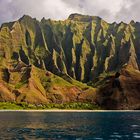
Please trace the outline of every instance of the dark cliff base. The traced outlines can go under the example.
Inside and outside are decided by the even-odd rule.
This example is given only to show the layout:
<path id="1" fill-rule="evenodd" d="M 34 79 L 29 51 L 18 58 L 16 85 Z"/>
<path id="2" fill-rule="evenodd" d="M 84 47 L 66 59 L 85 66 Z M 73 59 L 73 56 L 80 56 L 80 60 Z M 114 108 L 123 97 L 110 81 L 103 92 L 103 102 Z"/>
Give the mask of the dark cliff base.
<path id="1" fill-rule="evenodd" d="M 101 85 L 98 86 L 99 90 L 99 92 L 97 95 L 97 102 L 102 108 L 107 109 L 116 109 L 133 110 L 139 110 L 140 108 L 140 72 L 136 70 L 130 69 L 122 69 L 120 73 L 120 77 L 116 79 L 115 76 L 108 76 L 104 78 L 100 81 Z M 116 83 L 115 85 L 113 84 Z M 116 82 L 117 80 L 117 84 Z M 118 83 L 119 81 L 119 85 Z"/>

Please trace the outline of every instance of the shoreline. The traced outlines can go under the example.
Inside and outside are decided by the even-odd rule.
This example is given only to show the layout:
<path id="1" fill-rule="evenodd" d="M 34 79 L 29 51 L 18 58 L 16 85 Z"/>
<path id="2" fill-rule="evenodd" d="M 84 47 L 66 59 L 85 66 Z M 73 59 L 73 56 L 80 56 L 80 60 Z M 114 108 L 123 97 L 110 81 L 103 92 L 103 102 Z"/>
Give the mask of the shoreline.
<path id="1" fill-rule="evenodd" d="M 55 110 L 51 109 L 49 110 L 0 110 L 0 112 L 80 112 L 78 113 L 82 112 L 80 113 L 84 112 L 82 113 L 87 112 L 87 113 L 90 112 L 88 113 L 93 112 L 140 112 L 140 110 L 67 110 L 53 109 Z"/>

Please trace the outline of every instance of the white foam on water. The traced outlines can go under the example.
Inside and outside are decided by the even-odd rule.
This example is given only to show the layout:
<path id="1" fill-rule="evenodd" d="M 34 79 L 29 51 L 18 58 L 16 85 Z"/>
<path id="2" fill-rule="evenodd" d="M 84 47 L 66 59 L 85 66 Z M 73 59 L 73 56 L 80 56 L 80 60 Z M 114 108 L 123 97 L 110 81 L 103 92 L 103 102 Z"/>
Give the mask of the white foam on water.
<path id="1" fill-rule="evenodd" d="M 140 135 L 135 135 L 132 137 L 139 139 L 140 139 Z"/>
<path id="2" fill-rule="evenodd" d="M 81 138 L 76 138 L 76 140 L 84 140 Z"/>
<path id="3" fill-rule="evenodd" d="M 120 135 L 110 135 L 110 137 L 117 138 L 122 138 L 122 136 Z"/>
<path id="4" fill-rule="evenodd" d="M 139 125 L 131 125 L 131 127 L 139 127 Z"/>
<path id="5" fill-rule="evenodd" d="M 120 133 L 116 132 L 113 132 L 114 135 L 118 135 Z"/>
<path id="6" fill-rule="evenodd" d="M 94 138 L 94 140 L 103 140 L 103 138 Z"/>

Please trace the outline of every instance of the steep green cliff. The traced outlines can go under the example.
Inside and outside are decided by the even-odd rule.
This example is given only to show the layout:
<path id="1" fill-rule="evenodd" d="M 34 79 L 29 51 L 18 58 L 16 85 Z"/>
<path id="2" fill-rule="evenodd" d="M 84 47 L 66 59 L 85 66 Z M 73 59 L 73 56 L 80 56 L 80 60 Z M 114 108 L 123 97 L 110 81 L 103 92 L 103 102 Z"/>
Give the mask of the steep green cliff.
<path id="1" fill-rule="evenodd" d="M 49 73 L 49 70 L 54 77 L 54 81 L 57 79 L 59 81 L 58 88 L 61 84 L 63 88 L 66 85 L 68 87 L 78 86 L 78 91 L 75 93 L 79 93 L 82 88 L 87 88 L 87 86 L 79 82 L 87 83 L 96 79 L 100 74 L 105 73 L 119 71 L 124 67 L 129 68 L 140 71 L 140 23 L 132 21 L 128 24 L 122 22 L 120 23 L 108 23 L 99 17 L 76 14 L 72 14 L 66 20 L 62 21 L 55 21 L 50 19 L 46 20 L 44 17 L 39 23 L 39 21 L 29 16 L 25 15 L 17 21 L 3 24 L 0 29 L 0 79 L 6 83 L 1 85 L 6 92 L 7 98 L 13 100 L 31 102 L 31 103 L 40 102 L 47 102 L 46 92 L 48 92 L 48 86 L 55 88 L 51 84 L 58 85 L 54 82 L 53 84 L 53 78 L 50 78 L 51 82 L 49 82 L 45 79 L 41 79 L 45 76 L 45 72 Z M 27 95 L 23 94 L 17 98 L 9 95 L 10 91 L 13 91 L 15 89 L 17 94 L 24 93 Z M 26 90 L 31 89 L 27 92 L 32 92 L 33 95 L 27 94 Z M 39 73 L 44 73 L 44 75 L 38 77 Z M 39 91 L 39 95 L 35 96 L 37 91 Z M 95 89 L 91 89 L 93 90 L 93 94 L 95 93 Z M 56 99 L 55 95 L 52 95 L 55 97 L 50 97 Z M 30 98 L 35 98 L 31 101 Z M 8 83 L 8 89 L 6 89 L 7 85 Z M 61 99 L 66 101 L 68 99 Z"/>
<path id="2" fill-rule="evenodd" d="M 48 70 L 58 75 L 65 73 L 79 81 L 88 82 L 96 77 L 100 74 L 104 72 L 119 70 L 122 66 L 126 64 L 136 69 L 140 69 L 140 44 L 139 40 L 140 34 L 140 23 L 132 21 L 128 25 L 122 22 L 118 24 L 114 23 L 110 24 L 98 17 L 94 17 L 77 14 L 71 14 L 67 20 L 61 21 L 46 20 L 43 18 L 40 22 L 28 16 L 24 16 L 16 22 L 3 24 L 1 28 L 0 35 L 0 50 L 1 56 L 9 60 L 15 59 L 23 61 L 26 65 L 32 64 L 40 68 Z"/>

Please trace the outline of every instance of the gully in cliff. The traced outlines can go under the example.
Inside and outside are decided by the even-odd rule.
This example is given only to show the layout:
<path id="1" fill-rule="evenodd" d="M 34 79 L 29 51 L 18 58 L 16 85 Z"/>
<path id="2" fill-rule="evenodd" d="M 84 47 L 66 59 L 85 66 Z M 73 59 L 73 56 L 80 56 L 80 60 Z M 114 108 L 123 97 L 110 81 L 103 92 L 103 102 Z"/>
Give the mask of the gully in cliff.
<path id="1" fill-rule="evenodd" d="M 118 72 L 116 72 L 115 77 L 115 78 L 112 84 L 112 88 L 118 88 L 121 92 L 122 90 L 122 89 L 119 78 L 120 77 L 120 73 Z"/>
<path id="2" fill-rule="evenodd" d="M 121 74 L 118 72 L 116 72 L 115 77 L 115 78 L 112 84 L 112 88 L 118 88 L 125 100 L 127 103 L 127 99 L 125 95 L 124 94 L 123 89 L 121 85 L 120 80 L 119 78 Z"/>

